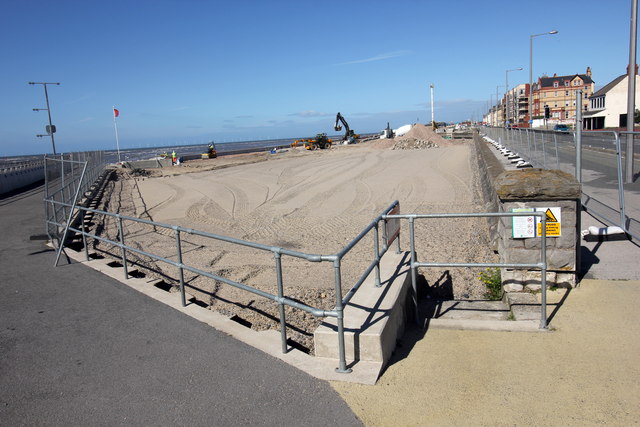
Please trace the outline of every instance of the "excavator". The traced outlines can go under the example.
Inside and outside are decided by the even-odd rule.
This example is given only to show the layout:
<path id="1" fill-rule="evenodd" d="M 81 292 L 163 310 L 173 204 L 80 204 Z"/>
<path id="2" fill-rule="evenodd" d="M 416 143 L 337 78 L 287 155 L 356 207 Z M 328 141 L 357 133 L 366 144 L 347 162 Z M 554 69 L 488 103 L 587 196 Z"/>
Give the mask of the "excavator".
<path id="1" fill-rule="evenodd" d="M 336 122 L 335 120 L 334 130 L 338 131 L 342 130 L 341 122 L 345 129 L 344 142 L 348 144 L 352 144 L 356 142 L 356 138 L 360 137 L 351 130 L 348 124 L 339 111 L 336 116 Z"/>

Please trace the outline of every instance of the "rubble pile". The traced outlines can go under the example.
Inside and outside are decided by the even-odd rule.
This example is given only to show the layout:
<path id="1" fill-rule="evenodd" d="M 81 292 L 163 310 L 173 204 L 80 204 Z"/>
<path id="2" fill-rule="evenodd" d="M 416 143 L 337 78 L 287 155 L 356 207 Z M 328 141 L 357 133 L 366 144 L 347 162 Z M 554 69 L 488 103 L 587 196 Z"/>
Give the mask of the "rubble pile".
<path id="1" fill-rule="evenodd" d="M 440 147 L 436 143 L 428 140 L 413 138 L 404 138 L 397 140 L 392 149 L 395 150 L 421 149 L 436 148 Z"/>

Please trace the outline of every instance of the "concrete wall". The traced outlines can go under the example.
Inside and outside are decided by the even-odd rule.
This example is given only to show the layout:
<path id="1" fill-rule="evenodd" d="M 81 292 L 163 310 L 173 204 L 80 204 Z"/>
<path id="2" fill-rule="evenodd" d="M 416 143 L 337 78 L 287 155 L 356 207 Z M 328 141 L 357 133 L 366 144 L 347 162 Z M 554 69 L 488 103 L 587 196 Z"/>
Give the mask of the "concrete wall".
<path id="1" fill-rule="evenodd" d="M 0 194 L 4 194 L 9 192 L 32 184 L 45 179 L 44 162 L 36 162 L 9 168 L 0 169 Z"/>

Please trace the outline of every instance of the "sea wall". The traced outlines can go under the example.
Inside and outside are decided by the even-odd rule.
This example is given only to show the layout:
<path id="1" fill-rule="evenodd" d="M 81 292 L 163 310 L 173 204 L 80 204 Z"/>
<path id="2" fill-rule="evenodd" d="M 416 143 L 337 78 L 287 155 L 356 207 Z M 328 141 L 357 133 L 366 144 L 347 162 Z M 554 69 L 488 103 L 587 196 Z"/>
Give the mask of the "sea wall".
<path id="1" fill-rule="evenodd" d="M 45 176 L 44 165 L 44 161 L 37 161 L 0 169 L 0 194 L 4 194 L 32 184 L 44 180 Z"/>

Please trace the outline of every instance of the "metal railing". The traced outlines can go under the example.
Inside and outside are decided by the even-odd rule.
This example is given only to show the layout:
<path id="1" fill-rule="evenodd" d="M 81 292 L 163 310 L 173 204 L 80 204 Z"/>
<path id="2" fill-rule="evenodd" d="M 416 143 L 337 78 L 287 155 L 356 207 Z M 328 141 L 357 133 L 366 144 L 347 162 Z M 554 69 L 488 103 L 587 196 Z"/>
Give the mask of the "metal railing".
<path id="1" fill-rule="evenodd" d="M 582 204 L 585 209 L 607 224 L 618 226 L 634 239 L 640 240 L 640 182 L 636 176 L 632 183 L 625 183 L 626 172 L 625 167 L 628 162 L 622 162 L 625 155 L 624 144 L 636 143 L 640 132 L 614 131 L 594 131 L 582 132 L 580 144 L 577 144 L 577 134 L 573 132 L 560 132 L 519 128 L 510 129 L 491 127 L 482 127 L 480 134 L 502 144 L 536 167 L 547 169 L 558 169 L 574 175 L 582 185 L 583 191 Z M 634 170 L 638 170 L 638 158 L 633 159 Z"/>
<path id="2" fill-rule="evenodd" d="M 128 266 L 128 254 L 133 253 L 170 265 L 178 269 L 179 284 L 182 305 L 187 306 L 185 287 L 195 288 L 185 281 L 184 273 L 186 271 L 218 281 L 273 301 L 278 304 L 282 350 L 283 354 L 288 351 L 286 327 L 285 306 L 289 306 L 309 313 L 316 317 L 333 317 L 337 318 L 339 356 L 339 365 L 336 371 L 342 373 L 352 372 L 346 362 L 344 332 L 344 308 L 369 275 L 373 272 L 376 286 L 381 286 L 379 265 L 381 259 L 387 251 L 393 240 L 398 239 L 398 253 L 399 251 L 399 223 L 386 220 L 385 215 L 399 212 L 399 202 L 395 201 L 364 228 L 362 232 L 336 254 L 326 255 L 305 253 L 276 246 L 270 246 L 235 238 L 168 224 L 133 217 L 77 205 L 77 191 L 74 203 L 62 202 L 49 197 L 46 201 L 54 213 L 59 209 L 68 210 L 70 218 L 76 215 L 80 216 L 79 226 L 73 226 L 70 220 L 65 223 L 54 220 L 46 221 L 56 227 L 64 227 L 62 242 L 64 243 L 69 232 L 78 233 L 82 238 L 86 260 L 90 260 L 87 238 L 93 239 L 110 244 L 120 249 L 120 257 L 123 267 L 125 280 L 129 278 Z M 272 253 L 276 276 L 277 294 L 272 294 L 244 283 L 237 282 L 186 263 L 183 258 L 182 237 L 183 233 Z M 301 259 L 314 263 L 329 262 L 333 264 L 335 285 L 335 307 L 330 311 L 305 304 L 285 296 L 282 263 L 283 256 Z M 127 222 L 143 224 L 159 229 L 172 230 L 175 240 L 175 259 L 155 254 L 128 244 L 125 240 Z M 343 297 L 343 288 L 341 268 L 343 258 L 359 244 L 371 231 L 373 235 L 373 256 L 365 270 Z M 87 230 L 85 226 L 84 217 L 87 213 L 116 219 L 118 240 L 112 240 Z M 55 264 L 56 266 L 65 245 L 59 245 L 57 252 Z M 384 224 L 382 237 L 380 231 L 380 223 Z"/>
<path id="3" fill-rule="evenodd" d="M 546 214 L 543 212 L 506 212 L 504 213 L 473 213 L 441 214 L 396 214 L 384 215 L 383 218 L 387 220 L 398 219 L 404 219 L 408 220 L 409 226 L 409 236 L 411 260 L 410 265 L 411 271 L 412 295 L 415 308 L 416 321 L 419 322 L 419 315 L 417 295 L 417 270 L 421 267 L 458 267 L 469 268 L 478 267 L 528 269 L 539 269 L 541 272 L 541 300 L 540 329 L 545 329 L 549 326 L 547 321 L 546 284 L 547 261 L 546 250 Z M 451 263 L 417 262 L 415 243 L 416 239 L 415 234 L 415 221 L 419 219 L 428 219 L 445 218 L 452 219 L 456 218 L 501 217 L 531 217 L 538 216 L 541 226 L 541 230 L 540 261 L 536 263 Z"/>
<path id="4" fill-rule="evenodd" d="M 44 172 L 45 182 L 44 189 L 45 227 L 49 239 L 59 241 L 62 229 L 60 224 L 65 224 L 72 220 L 70 206 L 76 206 L 79 197 L 90 191 L 104 171 L 105 164 L 103 152 L 99 151 L 52 155 L 45 155 L 44 160 Z"/>

